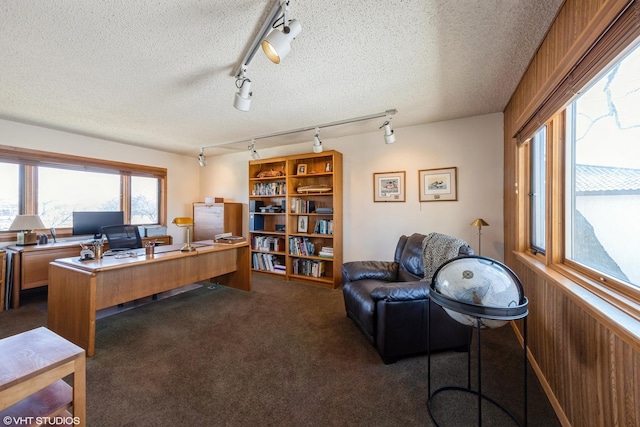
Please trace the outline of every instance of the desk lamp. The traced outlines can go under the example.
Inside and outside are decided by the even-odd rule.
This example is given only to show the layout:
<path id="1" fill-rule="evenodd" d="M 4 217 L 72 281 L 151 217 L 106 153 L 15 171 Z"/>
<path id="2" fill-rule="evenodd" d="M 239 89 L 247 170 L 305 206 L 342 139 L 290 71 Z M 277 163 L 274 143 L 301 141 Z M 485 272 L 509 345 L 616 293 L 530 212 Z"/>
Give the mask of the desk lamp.
<path id="1" fill-rule="evenodd" d="M 37 234 L 32 230 L 46 228 L 42 222 L 38 215 L 17 215 L 9 228 L 9 231 L 18 231 L 17 236 L 17 241 L 16 245 L 20 246 L 33 245 L 37 244 Z"/>
<path id="2" fill-rule="evenodd" d="M 187 235 L 186 244 L 181 248 L 181 252 L 182 251 L 190 252 L 195 250 L 195 248 L 191 246 L 191 235 L 190 231 L 191 231 L 190 227 L 194 225 L 192 218 L 186 217 L 178 217 L 173 219 L 172 223 L 180 227 L 185 227 L 187 231 Z"/>

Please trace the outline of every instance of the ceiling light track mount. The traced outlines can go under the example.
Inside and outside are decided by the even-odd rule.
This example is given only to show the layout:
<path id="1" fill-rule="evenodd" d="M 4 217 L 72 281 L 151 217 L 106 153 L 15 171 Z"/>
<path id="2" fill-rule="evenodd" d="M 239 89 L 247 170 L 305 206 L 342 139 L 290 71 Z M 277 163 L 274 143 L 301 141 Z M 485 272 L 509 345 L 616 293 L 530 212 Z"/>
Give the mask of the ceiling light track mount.
<path id="1" fill-rule="evenodd" d="M 239 89 L 235 96 L 234 103 L 235 108 L 241 111 L 248 111 L 250 107 L 252 95 L 251 88 L 251 80 L 246 77 L 246 66 L 243 66 L 239 76 L 237 76 L 236 81 L 236 87 Z"/>

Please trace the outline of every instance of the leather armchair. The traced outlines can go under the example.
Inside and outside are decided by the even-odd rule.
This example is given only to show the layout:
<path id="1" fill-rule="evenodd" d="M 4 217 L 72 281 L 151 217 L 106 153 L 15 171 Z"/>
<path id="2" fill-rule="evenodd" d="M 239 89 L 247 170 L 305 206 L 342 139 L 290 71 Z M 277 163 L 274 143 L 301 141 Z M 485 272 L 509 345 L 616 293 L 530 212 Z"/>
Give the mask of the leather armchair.
<path id="1" fill-rule="evenodd" d="M 463 325 L 452 319 L 441 307 L 430 300 L 430 289 L 428 281 L 419 281 L 424 278 L 423 253 L 423 241 L 427 236 L 418 233 L 400 237 L 394 256 L 394 261 L 362 261 L 348 262 L 342 265 L 343 283 L 343 293 L 347 315 L 377 349 L 385 364 L 393 363 L 401 357 L 427 352 L 430 341 L 430 351 L 454 350 L 468 351 L 471 338 L 471 328 Z M 471 255 L 474 251 L 465 243 L 458 250 L 458 255 Z"/>

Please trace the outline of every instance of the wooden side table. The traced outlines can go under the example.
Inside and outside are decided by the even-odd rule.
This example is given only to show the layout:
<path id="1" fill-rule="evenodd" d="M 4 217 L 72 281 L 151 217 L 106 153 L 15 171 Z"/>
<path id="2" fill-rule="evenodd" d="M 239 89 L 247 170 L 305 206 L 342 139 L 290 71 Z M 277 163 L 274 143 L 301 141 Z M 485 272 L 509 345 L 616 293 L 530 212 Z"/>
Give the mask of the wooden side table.
<path id="1" fill-rule="evenodd" d="M 43 327 L 32 330 L 0 340 L 0 420 L 11 417 L 15 424 L 30 425 L 38 425 L 46 423 L 57 425 L 86 425 L 86 360 L 85 351 L 81 348 Z M 73 388 L 62 379 L 73 374 Z"/>

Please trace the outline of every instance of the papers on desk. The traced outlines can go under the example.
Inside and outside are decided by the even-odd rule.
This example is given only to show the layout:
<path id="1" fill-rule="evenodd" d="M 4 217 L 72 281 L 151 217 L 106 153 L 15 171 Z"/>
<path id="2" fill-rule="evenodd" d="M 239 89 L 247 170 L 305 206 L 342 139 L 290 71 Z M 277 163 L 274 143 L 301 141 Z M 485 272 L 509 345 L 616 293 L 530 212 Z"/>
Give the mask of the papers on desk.
<path id="1" fill-rule="evenodd" d="M 216 243 L 235 244 L 242 243 L 246 242 L 246 238 L 242 236 L 235 236 L 231 234 L 233 233 L 223 233 L 221 234 L 215 235 L 214 240 L 215 244 Z"/>

